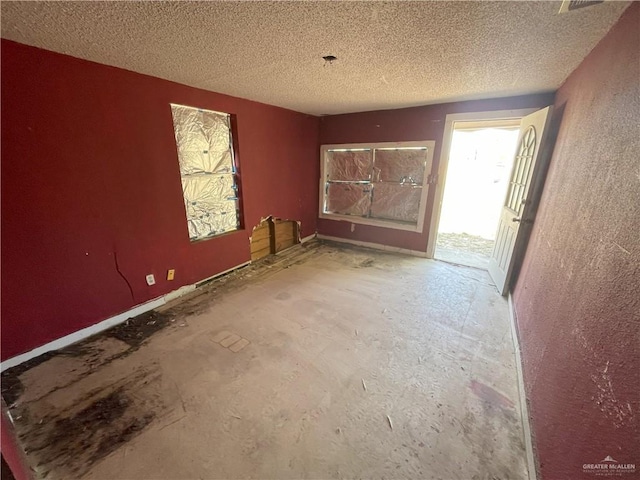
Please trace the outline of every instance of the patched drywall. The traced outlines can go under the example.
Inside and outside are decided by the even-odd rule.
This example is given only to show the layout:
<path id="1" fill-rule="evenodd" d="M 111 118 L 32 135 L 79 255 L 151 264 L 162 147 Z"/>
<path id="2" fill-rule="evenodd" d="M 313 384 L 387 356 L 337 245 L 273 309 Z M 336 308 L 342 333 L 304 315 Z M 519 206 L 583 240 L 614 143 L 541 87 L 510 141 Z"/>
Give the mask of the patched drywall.
<path id="1" fill-rule="evenodd" d="M 568 79 L 557 93 L 556 108 L 564 108 L 564 115 L 538 213 L 523 266 L 514 294 L 519 331 L 523 350 L 524 374 L 542 479 L 593 479 L 595 474 L 583 472 L 583 464 L 596 464 L 609 456 L 621 464 L 640 464 L 640 110 L 640 4 L 636 3 L 627 10 L 619 22 Z M 624 478 L 638 478 L 625 473 Z"/>
<path id="2" fill-rule="evenodd" d="M 155 78 L 7 41 L 2 39 L 2 356 L 3 360 L 130 309 L 139 304 L 249 261 L 249 229 L 267 214 L 300 220 L 303 236 L 316 232 L 318 188 L 318 118 L 283 109 L 201 90 Z M 198 242 L 189 242 L 170 103 L 199 107 L 232 114 L 242 196 L 242 210 L 245 229 Z M 144 278 L 149 273 L 155 274 L 156 284 L 149 287 Z M 175 280 L 167 280 L 167 269 L 175 269 Z"/>

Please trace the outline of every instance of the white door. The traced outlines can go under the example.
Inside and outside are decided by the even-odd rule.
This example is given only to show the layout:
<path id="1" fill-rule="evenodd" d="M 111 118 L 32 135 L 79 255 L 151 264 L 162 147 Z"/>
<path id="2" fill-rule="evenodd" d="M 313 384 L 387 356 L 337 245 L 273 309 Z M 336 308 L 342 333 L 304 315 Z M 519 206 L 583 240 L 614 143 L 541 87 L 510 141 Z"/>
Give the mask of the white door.
<path id="1" fill-rule="evenodd" d="M 498 225 L 494 248 L 489 264 L 489 272 L 501 294 L 505 295 L 509 289 L 511 277 L 514 267 L 514 260 L 518 257 L 513 253 L 519 248 L 523 248 L 522 236 L 523 232 L 522 225 L 533 222 L 533 218 L 529 218 L 535 210 L 532 206 L 532 202 L 528 201 L 532 183 L 541 170 L 535 167 L 540 154 L 541 147 L 544 143 L 551 116 L 552 107 L 547 107 L 523 118 L 521 123 L 518 144 L 506 196 Z"/>

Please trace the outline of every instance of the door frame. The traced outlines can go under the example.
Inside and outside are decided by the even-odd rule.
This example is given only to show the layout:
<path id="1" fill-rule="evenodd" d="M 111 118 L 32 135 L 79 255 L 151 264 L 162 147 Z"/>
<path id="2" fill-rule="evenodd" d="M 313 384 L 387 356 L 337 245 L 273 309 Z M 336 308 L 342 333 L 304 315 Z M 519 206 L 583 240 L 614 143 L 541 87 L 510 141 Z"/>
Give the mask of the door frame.
<path id="1" fill-rule="evenodd" d="M 540 109 L 538 108 L 525 108 L 523 109 L 517 109 L 493 111 L 459 113 L 446 115 L 445 125 L 441 149 L 439 158 L 437 176 L 437 181 L 435 185 L 435 195 L 428 235 L 428 241 L 426 254 L 427 258 L 434 258 L 437 237 L 437 233 L 439 225 L 449 160 L 453 134 L 455 127 L 455 123 L 466 122 L 482 122 L 496 120 L 509 120 L 520 119 Z"/>

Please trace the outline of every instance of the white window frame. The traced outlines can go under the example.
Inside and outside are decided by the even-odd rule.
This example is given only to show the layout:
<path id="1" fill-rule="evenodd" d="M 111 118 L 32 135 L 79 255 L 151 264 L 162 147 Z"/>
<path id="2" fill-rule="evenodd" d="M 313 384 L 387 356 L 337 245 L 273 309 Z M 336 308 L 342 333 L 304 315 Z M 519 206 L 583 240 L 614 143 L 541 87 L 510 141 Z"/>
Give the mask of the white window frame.
<path id="1" fill-rule="evenodd" d="M 429 190 L 435 141 L 409 141 L 404 142 L 361 143 L 343 144 L 333 144 L 321 145 L 320 152 L 320 173 L 319 206 L 319 218 L 338 221 L 345 221 L 351 223 L 415 232 L 423 233 L 427 199 Z M 427 159 L 422 182 L 422 189 L 417 223 L 415 225 L 392 220 L 369 218 L 352 215 L 345 215 L 325 212 L 324 208 L 326 197 L 326 163 L 325 159 L 327 150 L 342 149 L 361 149 L 406 148 L 409 147 L 425 147 L 427 151 Z"/>

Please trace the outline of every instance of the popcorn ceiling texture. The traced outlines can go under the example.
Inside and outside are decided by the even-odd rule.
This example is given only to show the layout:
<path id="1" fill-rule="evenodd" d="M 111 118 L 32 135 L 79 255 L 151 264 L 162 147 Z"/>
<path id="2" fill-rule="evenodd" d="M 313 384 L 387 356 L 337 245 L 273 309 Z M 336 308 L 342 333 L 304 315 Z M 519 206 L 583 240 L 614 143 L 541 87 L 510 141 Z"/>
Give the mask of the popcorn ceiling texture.
<path id="1" fill-rule="evenodd" d="M 190 85 L 316 115 L 342 113 L 533 93 L 557 89 L 614 23 L 630 2 L 610 2 L 558 16 L 559 2 L 486 2 L 43 2 L 2 2 L 2 38 Z M 321 56 L 331 54 L 339 59 L 327 66 Z"/>

